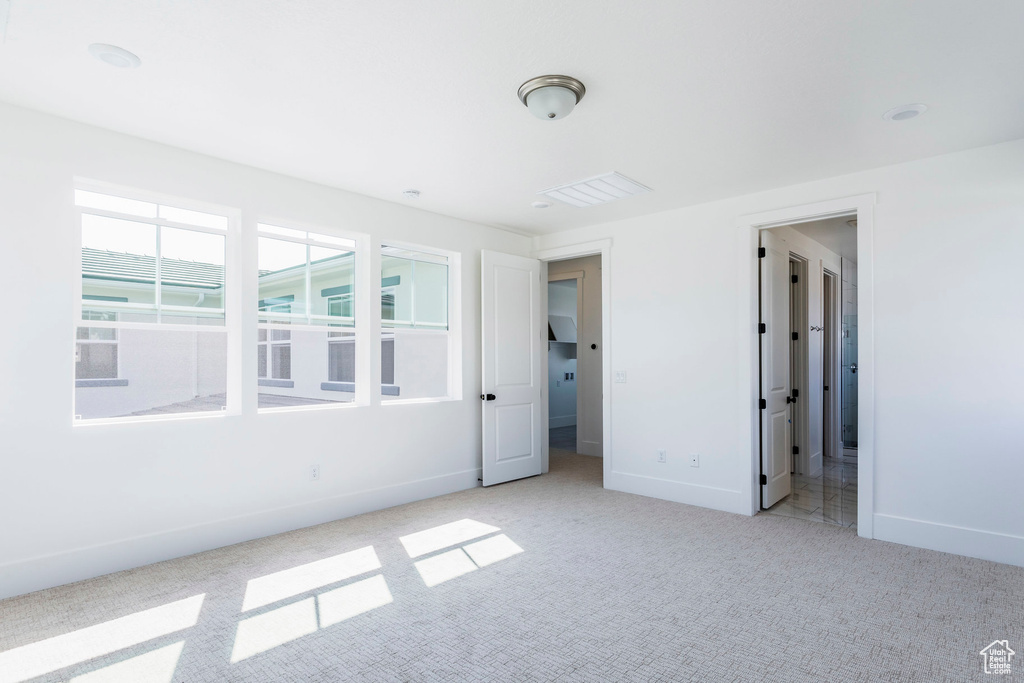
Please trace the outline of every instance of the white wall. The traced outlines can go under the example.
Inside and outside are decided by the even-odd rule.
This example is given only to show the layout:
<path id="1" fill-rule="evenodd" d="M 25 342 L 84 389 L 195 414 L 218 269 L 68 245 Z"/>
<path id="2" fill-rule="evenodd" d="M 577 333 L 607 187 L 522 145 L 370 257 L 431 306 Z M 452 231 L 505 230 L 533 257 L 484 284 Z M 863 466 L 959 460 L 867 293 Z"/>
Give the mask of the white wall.
<path id="1" fill-rule="evenodd" d="M 481 247 L 525 256 L 530 241 L 517 235 L 272 174 L 16 108 L 1 105 L 0 124 L 0 291 L 20 293 L 5 298 L 5 316 L 15 323 L 0 341 L 0 598 L 15 594 L 477 485 L 480 462 L 480 405 L 479 291 Z M 257 220 L 350 228 L 370 235 L 371 243 L 394 240 L 462 252 L 462 400 L 414 404 L 376 405 L 256 415 L 256 344 L 242 347 L 243 414 L 235 416 L 129 424 L 73 426 L 73 313 L 78 265 L 72 188 L 75 175 L 241 209 L 243 232 L 252 237 Z M 243 313 L 243 323 L 255 331 L 256 276 L 244 281 L 243 297 L 254 308 Z M 308 466 L 321 464 L 321 481 L 309 481 Z M 249 245 L 243 255 L 255 274 L 255 248 Z"/>
<path id="2" fill-rule="evenodd" d="M 627 371 L 627 384 L 612 384 L 612 462 L 607 487 L 749 514 L 750 502 L 741 492 L 750 475 L 751 454 L 740 447 L 753 399 L 740 379 L 739 311 L 751 311 L 744 270 L 754 262 L 736 257 L 750 237 L 736 228 L 740 216 L 866 193 L 878 193 L 874 216 L 875 478 L 874 537 L 1024 565 L 1024 507 L 1020 488 L 1024 477 L 1024 403 L 1019 388 L 1024 385 L 1024 297 L 1021 292 L 1019 260 L 1024 248 L 1024 141 L 1017 141 L 535 239 L 537 250 L 611 237 L 611 371 Z M 700 468 L 690 468 L 686 458 L 689 453 L 700 453 Z M 667 464 L 656 462 L 657 449 L 668 450 Z"/>
<path id="3" fill-rule="evenodd" d="M 596 255 L 548 263 L 549 278 L 555 274 L 582 271 L 582 319 L 577 322 L 578 335 L 577 346 L 577 399 L 578 403 L 577 448 L 578 453 L 601 457 L 603 450 L 602 359 L 602 297 L 601 256 Z"/>

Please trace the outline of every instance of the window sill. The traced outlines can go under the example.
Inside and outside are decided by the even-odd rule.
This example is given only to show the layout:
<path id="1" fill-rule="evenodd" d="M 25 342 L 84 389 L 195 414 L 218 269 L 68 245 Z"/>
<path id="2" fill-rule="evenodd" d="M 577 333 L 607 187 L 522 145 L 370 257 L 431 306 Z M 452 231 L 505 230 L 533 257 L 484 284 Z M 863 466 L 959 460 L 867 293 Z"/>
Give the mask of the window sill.
<path id="1" fill-rule="evenodd" d="M 355 383 L 351 382 L 322 382 L 320 388 L 324 391 L 331 391 L 355 393 Z M 385 396 L 400 396 L 400 387 L 395 385 L 381 385 L 381 394 Z"/>
<path id="2" fill-rule="evenodd" d="M 461 401 L 462 399 L 449 396 L 445 396 L 441 397 L 435 397 L 413 398 L 394 400 L 385 400 L 381 402 L 381 406 L 420 404 L 437 403 Z"/>
<path id="3" fill-rule="evenodd" d="M 76 379 L 75 384 L 75 388 L 106 387 L 115 387 L 128 386 L 129 383 L 127 379 Z"/>
<path id="4" fill-rule="evenodd" d="M 278 388 L 294 388 L 294 381 L 290 380 L 270 379 L 258 379 L 258 386 Z"/>

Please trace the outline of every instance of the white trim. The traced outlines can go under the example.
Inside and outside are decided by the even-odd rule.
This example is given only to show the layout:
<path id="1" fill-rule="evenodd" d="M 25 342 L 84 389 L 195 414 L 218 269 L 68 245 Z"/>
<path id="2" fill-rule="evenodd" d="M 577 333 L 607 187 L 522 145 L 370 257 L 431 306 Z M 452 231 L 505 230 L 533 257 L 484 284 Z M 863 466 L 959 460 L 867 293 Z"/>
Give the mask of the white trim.
<path id="1" fill-rule="evenodd" d="M 125 186 L 118 184 L 76 176 L 73 179 L 73 188 L 86 191 L 110 195 L 140 201 L 153 203 L 171 208 L 190 210 L 226 217 L 229 221 L 229 230 L 232 217 L 237 217 L 238 209 L 225 205 L 148 190 Z M 142 218 L 146 223 L 152 219 L 138 216 L 132 216 L 136 220 Z M 220 235 L 225 233 L 221 230 L 217 230 Z M 155 218 L 151 220 L 162 220 Z M 74 200 L 72 196 L 72 205 Z"/>
<path id="2" fill-rule="evenodd" d="M 906 545 L 1024 567 L 1024 537 L 883 514 L 875 514 L 874 519 L 874 538 Z"/>
<path id="3" fill-rule="evenodd" d="M 478 486 L 479 469 L 470 469 L 369 490 L 338 495 L 152 534 L 137 536 L 1 565 L 0 599 L 180 557 L 255 539 L 472 488 Z"/>
<path id="4" fill-rule="evenodd" d="M 230 217 L 223 216 L 223 211 L 216 216 L 228 218 L 228 228 L 223 229 L 200 225 L 178 222 L 156 217 L 148 217 L 132 214 L 127 214 L 108 210 L 76 205 L 78 213 L 123 221 L 170 228 L 187 230 L 220 236 L 224 236 L 230 228 Z M 158 206 L 187 210 L 193 210 L 189 206 L 174 206 L 161 202 Z"/>
<path id="5" fill-rule="evenodd" d="M 572 279 L 581 280 L 585 278 L 585 271 L 572 271 L 570 272 L 565 272 L 561 273 L 549 274 L 547 280 L 549 282 L 563 281 Z"/>
<path id="6" fill-rule="evenodd" d="M 876 195 L 871 193 L 738 217 L 736 224 L 738 232 L 739 291 L 749 293 L 739 297 L 738 320 L 740 344 L 738 362 L 741 401 L 738 405 L 741 428 L 740 437 L 740 451 L 749 453 L 748 476 L 743 478 L 742 493 L 747 502 L 743 514 L 753 515 L 759 511 L 759 476 L 760 471 L 759 434 L 758 346 L 757 341 L 758 305 L 757 251 L 759 230 L 856 213 L 858 222 L 858 316 L 860 365 L 858 417 L 859 421 L 858 504 L 857 532 L 861 536 L 873 539 L 874 499 L 874 388 L 873 217 Z"/>
<path id="7" fill-rule="evenodd" d="M 601 255 L 602 354 L 602 450 L 604 487 L 617 490 L 623 490 L 610 485 L 613 469 L 612 437 L 611 428 L 612 423 L 611 396 L 612 392 L 611 339 L 611 273 L 612 269 L 611 252 L 613 242 L 611 238 L 548 249 L 534 251 L 532 256 L 542 262 L 542 278 L 547 279 L 547 262 L 596 255 Z M 543 472 L 547 471 L 549 454 L 548 441 L 545 437 L 543 449 Z M 548 402 L 548 391 L 543 391 L 542 396 L 542 415 L 546 417 L 549 409 Z M 546 286 L 543 290 L 542 313 L 547 314 Z M 546 353 L 542 356 L 546 359 Z"/>
<path id="8" fill-rule="evenodd" d="M 746 499 L 743 492 L 739 491 L 620 472 L 606 473 L 605 488 L 691 505 L 734 513 L 746 514 Z"/>

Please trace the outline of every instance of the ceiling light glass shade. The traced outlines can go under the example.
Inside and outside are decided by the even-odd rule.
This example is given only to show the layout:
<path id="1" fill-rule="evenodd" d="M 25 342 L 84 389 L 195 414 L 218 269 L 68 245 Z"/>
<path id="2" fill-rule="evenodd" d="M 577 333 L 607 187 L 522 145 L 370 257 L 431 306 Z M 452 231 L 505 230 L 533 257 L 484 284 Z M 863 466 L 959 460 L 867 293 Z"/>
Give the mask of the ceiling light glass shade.
<path id="1" fill-rule="evenodd" d="M 539 89 L 531 93 L 527 99 L 527 106 L 533 115 L 540 119 L 547 120 L 555 120 L 563 118 L 571 112 L 576 104 L 576 97 L 574 93 L 566 88 L 552 86 Z"/>
<path id="2" fill-rule="evenodd" d="M 586 91 L 582 83 L 575 78 L 557 75 L 548 75 L 531 79 L 520 86 L 518 95 L 520 99 L 537 118 L 544 120 L 558 120 L 568 115 L 582 98 Z"/>

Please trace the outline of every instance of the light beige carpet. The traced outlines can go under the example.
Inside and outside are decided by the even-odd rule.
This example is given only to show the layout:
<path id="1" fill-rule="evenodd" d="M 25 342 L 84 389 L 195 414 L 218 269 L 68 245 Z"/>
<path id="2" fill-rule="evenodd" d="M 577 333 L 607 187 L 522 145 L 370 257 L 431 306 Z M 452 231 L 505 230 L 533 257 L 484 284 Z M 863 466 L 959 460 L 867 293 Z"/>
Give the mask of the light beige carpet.
<path id="1" fill-rule="evenodd" d="M 601 460 L 557 453 L 549 475 L 486 489 L 476 489 L 103 577 L 0 602 L 0 682 L 27 680 L 144 683 L 151 681 L 572 681 L 985 681 L 979 650 L 998 638 L 1020 653 L 1013 679 L 1024 673 L 1024 569 L 860 538 L 851 529 L 768 515 L 748 518 L 601 489 Z"/>

